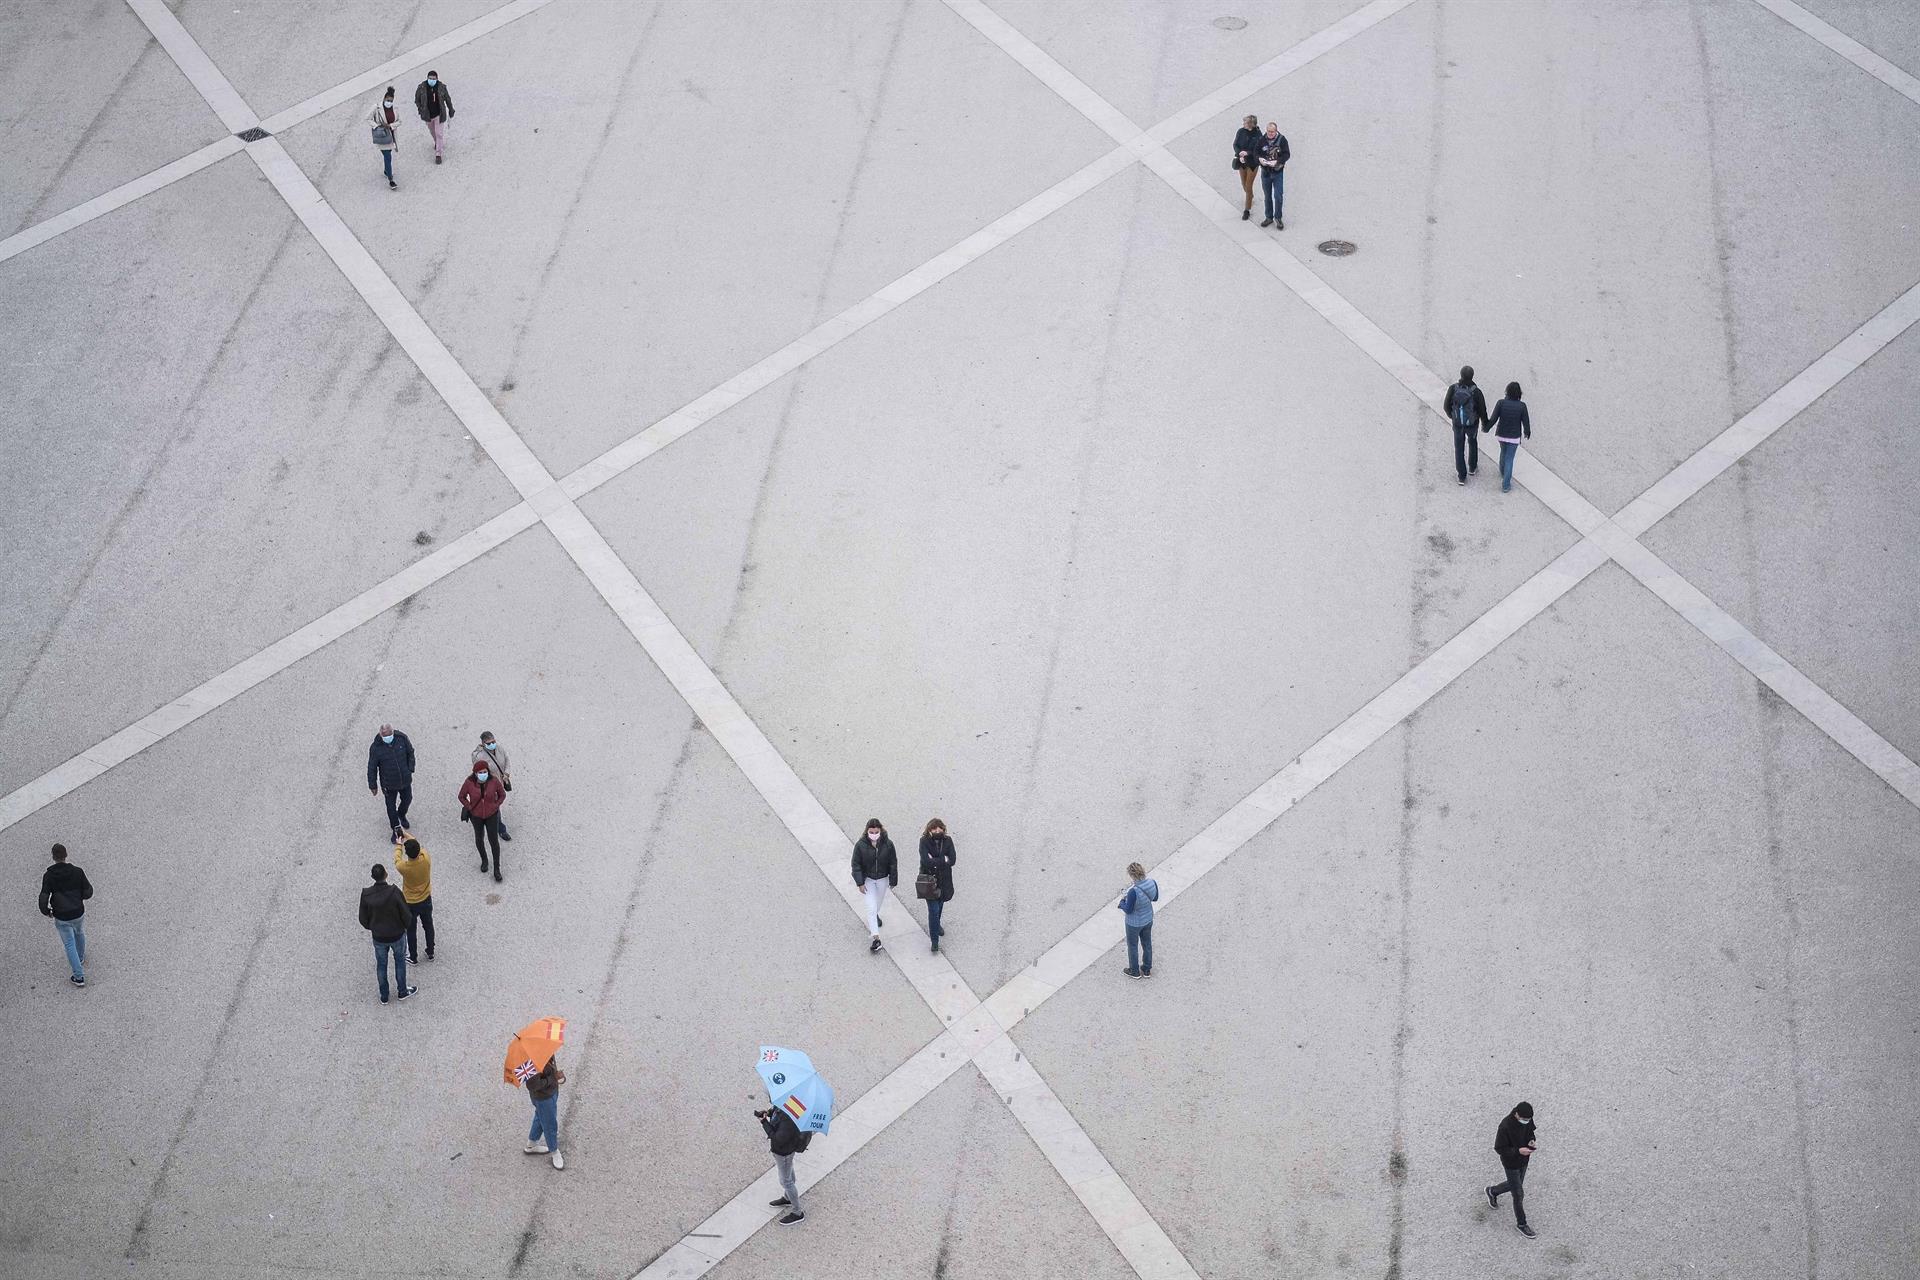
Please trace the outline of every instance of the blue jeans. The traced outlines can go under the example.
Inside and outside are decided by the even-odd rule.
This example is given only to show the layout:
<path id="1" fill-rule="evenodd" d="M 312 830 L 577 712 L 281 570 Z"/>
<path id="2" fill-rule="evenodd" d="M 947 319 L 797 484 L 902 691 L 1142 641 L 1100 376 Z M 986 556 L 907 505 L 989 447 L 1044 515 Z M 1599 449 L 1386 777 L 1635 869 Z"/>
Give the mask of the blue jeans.
<path id="1" fill-rule="evenodd" d="M 1152 923 L 1140 926 L 1126 925 L 1126 941 L 1128 957 L 1128 971 L 1138 973 L 1150 973 L 1152 969 L 1152 945 L 1151 941 Z"/>
<path id="2" fill-rule="evenodd" d="M 1514 460 L 1520 442 L 1501 440 L 1500 445 L 1501 450 L 1500 467 L 1503 491 L 1510 490 L 1512 481 Z"/>
<path id="3" fill-rule="evenodd" d="M 944 931 L 941 924 L 941 920 L 944 902 L 937 898 L 927 900 L 927 909 L 930 939 L 937 941 Z"/>
<path id="4" fill-rule="evenodd" d="M 390 996 L 387 974 L 387 957 L 391 953 L 396 983 L 401 994 L 407 991 L 407 969 L 406 940 L 404 935 L 389 942 L 375 940 L 373 944 L 380 997 L 384 1003 Z"/>
<path id="5" fill-rule="evenodd" d="M 393 153 L 391 149 L 383 149 L 382 152 L 385 175 L 391 183 L 393 179 L 392 159 Z"/>
<path id="6" fill-rule="evenodd" d="M 84 917 L 77 917 L 71 921 L 55 919 L 55 926 L 64 946 L 72 975 L 76 979 L 84 980 L 83 966 L 85 951 L 85 941 L 83 925 Z"/>
<path id="7" fill-rule="evenodd" d="M 558 1093 L 545 1099 L 533 1099 L 533 1122 L 528 1137 L 529 1142 L 545 1141 L 550 1152 L 559 1150 L 558 1137 L 557 1107 Z"/>
<path id="8" fill-rule="evenodd" d="M 1263 168 L 1260 173 L 1265 204 L 1265 216 L 1270 219 L 1281 220 L 1284 180 L 1284 167 L 1272 169 Z"/>

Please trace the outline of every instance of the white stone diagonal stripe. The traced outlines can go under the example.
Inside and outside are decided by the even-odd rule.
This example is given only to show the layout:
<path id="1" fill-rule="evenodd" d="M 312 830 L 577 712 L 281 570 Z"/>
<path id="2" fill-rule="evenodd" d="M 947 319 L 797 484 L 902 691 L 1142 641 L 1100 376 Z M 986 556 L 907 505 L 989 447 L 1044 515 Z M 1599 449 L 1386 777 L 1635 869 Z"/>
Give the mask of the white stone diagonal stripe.
<path id="1" fill-rule="evenodd" d="M 1920 81 L 1887 60 L 1790 0 L 1754 0 L 1760 5 L 1907 98 L 1920 104 Z"/>
<path id="2" fill-rule="evenodd" d="M 401 72 L 418 67 L 553 2 L 549 0 L 516 0 L 259 122 L 260 127 L 273 134 L 291 128 L 355 96 L 394 79 Z M 0 261 L 4 261 L 137 200 L 239 152 L 243 144 L 230 133 L 181 158 L 0 240 Z"/>
<path id="3" fill-rule="evenodd" d="M 258 126 L 259 118 L 161 0 L 125 0 L 155 39 L 229 130 L 236 133 Z"/>

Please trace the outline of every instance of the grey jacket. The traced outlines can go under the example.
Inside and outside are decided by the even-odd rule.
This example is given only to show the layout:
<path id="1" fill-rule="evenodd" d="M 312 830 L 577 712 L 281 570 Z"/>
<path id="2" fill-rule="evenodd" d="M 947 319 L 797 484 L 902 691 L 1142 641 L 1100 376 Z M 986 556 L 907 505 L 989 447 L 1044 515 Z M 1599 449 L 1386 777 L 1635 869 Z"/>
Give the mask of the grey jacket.
<path id="1" fill-rule="evenodd" d="M 484 761 L 490 763 L 492 772 L 501 779 L 504 784 L 512 782 L 512 771 L 508 753 L 496 742 L 491 750 L 477 744 L 471 756 L 471 763 L 477 765 Z"/>

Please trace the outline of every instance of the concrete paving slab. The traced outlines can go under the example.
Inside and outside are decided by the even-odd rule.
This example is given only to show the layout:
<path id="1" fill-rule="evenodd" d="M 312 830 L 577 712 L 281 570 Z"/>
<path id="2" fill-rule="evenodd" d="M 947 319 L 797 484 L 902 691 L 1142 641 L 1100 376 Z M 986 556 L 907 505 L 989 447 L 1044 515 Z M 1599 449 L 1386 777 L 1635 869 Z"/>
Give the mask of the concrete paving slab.
<path id="1" fill-rule="evenodd" d="M 423 0 L 408 7 L 368 0 L 349 0 L 310 7 L 291 7 L 272 0 L 183 0 L 173 7 L 178 19 L 262 119 L 499 7 L 506 0 Z M 411 113 L 412 90 L 423 76 L 417 75 L 399 88 L 398 96 Z M 455 53 L 443 58 L 451 66 L 440 69 L 451 78 L 462 55 Z"/>
<path id="2" fill-rule="evenodd" d="M 20 739 L 0 760 L 0 787 L 15 787 L 157 707 L 512 504 L 514 494 L 245 157 L 236 157 L 0 266 L 0 326 L 21 337 L 0 373 L 0 397 L 32 432 L 33 448 L 12 447 L 0 472 L 0 536 L 13 571 L 0 576 L 0 600 L 12 625 L 0 630 L 0 729 Z"/>
<path id="3" fill-rule="evenodd" d="M 286 144 L 337 209 L 556 475 L 577 466 L 919 265 L 1110 148 L 1100 134 L 943 6 L 676 6 L 553 6 L 469 46 L 460 82 L 447 72 L 461 107 L 446 165 L 429 169 L 424 128 L 403 131 L 398 194 L 387 189 L 361 123 L 370 103 L 347 104 L 289 133 Z"/>
<path id="4" fill-rule="evenodd" d="M 953 1280 L 1077 1276 L 1116 1280 L 1134 1275 L 979 1075 L 970 1068 L 950 1079 L 853 1159 L 803 1196 L 808 1221 L 792 1227 L 768 1226 L 709 1274 L 720 1280 L 807 1275 L 879 1280 L 900 1276 L 942 1276 Z M 1045 1222 L 1044 1247 L 1016 1223 Z"/>
<path id="5" fill-rule="evenodd" d="M 12 5 L 0 12 L 0 135 L 8 156 L 6 179 L 0 182 L 0 235 L 9 235 L 170 162 L 226 133 L 217 118 L 124 3 Z"/>
<path id="6" fill-rule="evenodd" d="M 1219 157 L 1244 113 L 1279 120 L 1292 145 L 1284 239 L 1337 290 L 1444 377 L 1470 362 L 1490 393 L 1520 381 L 1535 423 L 1534 452 L 1601 508 L 1614 511 L 1920 278 L 1920 243 L 1899 213 L 1920 199 L 1920 109 L 1754 4 L 1594 6 L 1415 5 L 1190 134 L 1171 149 L 1227 193 L 1239 186 Z M 1334 237 L 1360 245 L 1354 256 L 1331 260 L 1311 250 Z M 1788 184 L 1767 157 L 1784 155 L 1806 164 Z"/>
<path id="7" fill-rule="evenodd" d="M 1879 3 L 1874 0 L 1796 0 L 1806 9 L 1876 54 L 1911 74 L 1920 75 L 1920 13 L 1907 6 Z"/>
<path id="8" fill-rule="evenodd" d="M 1908 593 L 1887 590 L 1887 583 L 1905 574 L 1920 538 L 1920 516 L 1900 497 L 1920 486 L 1920 467 L 1910 449 L 1888 432 L 1889 408 L 1907 398 L 1920 376 L 1920 333 L 1909 331 L 1646 535 L 1648 546 L 1910 757 L 1920 755 L 1920 695 L 1907 680 L 1888 680 L 1888 672 L 1920 670 L 1920 607 Z"/>

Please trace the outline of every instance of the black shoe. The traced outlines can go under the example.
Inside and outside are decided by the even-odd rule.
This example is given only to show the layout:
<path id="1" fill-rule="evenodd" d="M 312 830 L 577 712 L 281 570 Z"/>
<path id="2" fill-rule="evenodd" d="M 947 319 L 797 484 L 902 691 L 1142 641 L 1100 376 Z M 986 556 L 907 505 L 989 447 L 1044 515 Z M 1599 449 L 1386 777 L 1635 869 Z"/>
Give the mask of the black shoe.
<path id="1" fill-rule="evenodd" d="M 937 935 L 931 942 L 931 953 L 938 954 L 940 950 L 940 946 Z"/>
<path id="2" fill-rule="evenodd" d="M 804 1220 L 806 1214 L 796 1210 L 783 1216 L 778 1220 L 781 1225 L 791 1225 L 796 1224 Z"/>
<path id="3" fill-rule="evenodd" d="M 408 960 L 409 965 L 417 965 L 419 962 L 418 957 L 414 955 L 409 955 Z"/>
<path id="4" fill-rule="evenodd" d="M 1246 210 L 1243 210 L 1242 219 L 1243 221 L 1250 220 L 1250 209 Z"/>
<path id="5" fill-rule="evenodd" d="M 1150 978 L 1152 974 L 1152 970 L 1149 968 L 1143 968 L 1140 976 L 1144 978 Z"/>
<path id="6" fill-rule="evenodd" d="M 870 939 L 869 953 L 877 953 L 881 948 L 881 940 L 877 937 Z"/>
<path id="7" fill-rule="evenodd" d="M 86 983 L 83 976 L 70 976 L 70 982 L 77 987 L 85 987 Z"/>
<path id="8" fill-rule="evenodd" d="M 1519 1233 L 1527 1238 L 1532 1239 L 1536 1237 L 1537 1233 L 1525 1223 L 1518 1223 L 1516 1227 Z"/>
<path id="9" fill-rule="evenodd" d="M 1283 220 L 1276 218 L 1275 223 L 1276 229 L 1281 230 L 1285 229 Z"/>
<path id="10" fill-rule="evenodd" d="M 1132 969 L 1123 969 L 1123 975 L 1132 978 L 1139 978 L 1143 976 L 1140 971 Z"/>
<path id="11" fill-rule="evenodd" d="M 770 1207 L 790 1207 L 790 1200 L 783 1196 L 769 1202 Z"/>
<path id="12" fill-rule="evenodd" d="M 397 190 L 397 182 L 391 179 L 390 179 L 389 183 L 390 189 Z"/>
<path id="13" fill-rule="evenodd" d="M 1465 485 L 1467 481 L 1465 475 L 1457 476 L 1457 484 L 1461 486 Z"/>
<path id="14" fill-rule="evenodd" d="M 430 950 L 426 953 L 426 959 L 429 963 L 435 959 L 435 955 L 434 951 Z"/>
<path id="15" fill-rule="evenodd" d="M 493 871 L 493 880 L 497 883 L 503 882 L 503 877 L 500 869 L 496 861 Z"/>
<path id="16" fill-rule="evenodd" d="M 1497 1210 L 1499 1206 L 1498 1196 L 1493 1186 L 1486 1186 L 1485 1193 L 1488 1201 L 1491 1207 Z"/>
<path id="17" fill-rule="evenodd" d="M 884 919 L 880 917 L 876 914 L 876 925 L 883 928 L 884 926 Z"/>
<path id="18" fill-rule="evenodd" d="M 435 155 L 435 164 L 437 165 L 443 163 L 443 157 L 439 155 Z"/>
<path id="19" fill-rule="evenodd" d="M 380 997 L 380 1003 L 389 1003 L 389 997 L 384 995 Z"/>
<path id="20" fill-rule="evenodd" d="M 1263 228 L 1273 225 L 1273 219 L 1267 218 L 1262 221 L 1259 225 Z"/>
<path id="21" fill-rule="evenodd" d="M 1477 474 L 1477 464 L 1469 466 L 1468 475 L 1473 475 Z"/>
<path id="22" fill-rule="evenodd" d="M 483 873 L 488 872 L 490 865 L 487 859 L 483 857 L 481 860 L 480 867 Z"/>
<path id="23" fill-rule="evenodd" d="M 405 990 L 399 993 L 398 999 L 403 1001 L 417 992 L 417 986 L 408 986 Z"/>
<path id="24" fill-rule="evenodd" d="M 503 842 L 510 842 L 512 837 L 503 825 L 500 830 L 500 836 Z"/>

